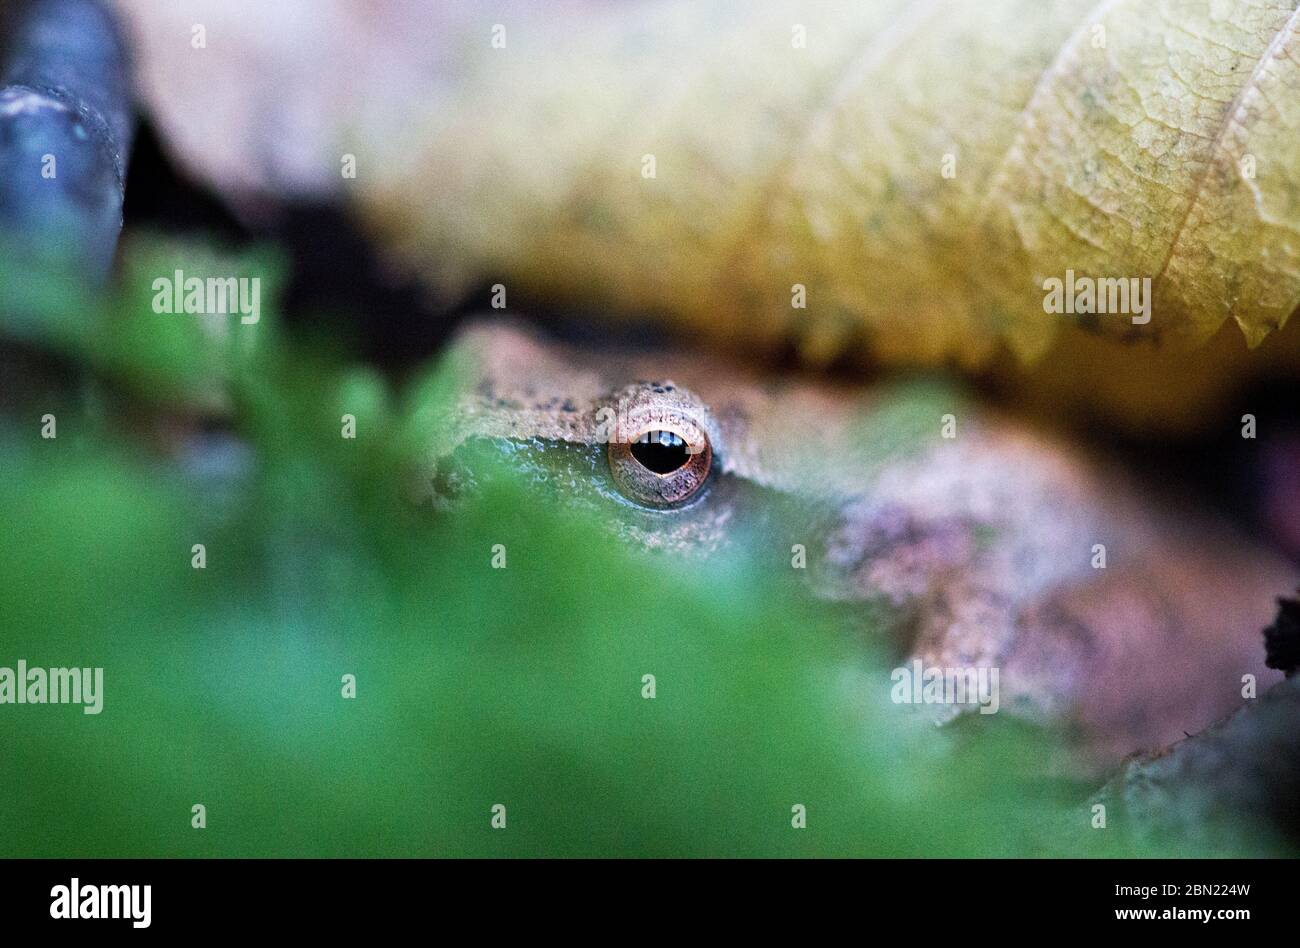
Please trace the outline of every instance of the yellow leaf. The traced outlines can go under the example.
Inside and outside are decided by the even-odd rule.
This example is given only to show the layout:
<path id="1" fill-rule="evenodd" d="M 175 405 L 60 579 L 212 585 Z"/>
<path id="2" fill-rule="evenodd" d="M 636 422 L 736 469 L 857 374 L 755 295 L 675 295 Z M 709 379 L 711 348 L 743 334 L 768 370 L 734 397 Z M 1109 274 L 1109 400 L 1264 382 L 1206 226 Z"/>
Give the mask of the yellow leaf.
<path id="1" fill-rule="evenodd" d="M 1299 17 L 1294 2 L 1249 4 L 1219 0 L 941 0 L 724 4 L 667 1 L 589 8 L 577 17 L 516 10 L 505 48 L 492 47 L 484 24 L 470 24 L 457 39 L 459 72 L 404 156 L 367 182 L 373 220 L 420 269 L 454 292 L 491 272 L 535 293 L 631 312 L 654 312 L 715 339 L 772 347 L 793 340 L 812 363 L 844 356 L 983 364 L 1005 345 L 1029 360 L 1044 354 L 1065 324 L 1127 339 L 1203 341 L 1232 318 L 1252 345 L 1284 322 L 1300 300 L 1300 69 L 1294 55 Z M 1078 277 L 1150 281 L 1151 315 L 1046 313 L 1044 281 Z M 806 287 L 807 308 L 791 306 L 794 284 Z"/>

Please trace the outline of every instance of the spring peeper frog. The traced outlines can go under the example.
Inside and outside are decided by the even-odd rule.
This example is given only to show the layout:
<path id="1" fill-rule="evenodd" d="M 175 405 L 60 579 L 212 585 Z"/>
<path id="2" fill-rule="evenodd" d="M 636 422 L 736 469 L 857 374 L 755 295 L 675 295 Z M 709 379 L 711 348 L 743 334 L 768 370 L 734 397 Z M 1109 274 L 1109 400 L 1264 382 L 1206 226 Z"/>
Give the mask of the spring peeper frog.
<path id="1" fill-rule="evenodd" d="M 438 429 L 424 492 L 439 505 L 473 484 L 466 452 L 496 450 L 567 505 L 592 511 L 627 541 L 678 558 L 720 556 L 735 542 L 762 543 L 805 573 L 815 595 L 862 611 L 861 635 L 887 636 L 905 662 L 926 669 L 997 669 L 999 712 L 1075 727 L 1086 758 L 1102 766 L 1194 733 L 1241 704 L 1248 674 L 1261 690 L 1279 676 L 1263 666 L 1260 630 L 1271 620 L 1275 597 L 1294 588 L 1297 574 L 1288 564 L 1202 512 L 1176 503 L 1113 465 L 937 383 L 880 381 L 860 386 L 761 375 L 696 354 L 619 352 L 550 342 L 510 324 L 488 323 L 464 330 L 452 350 L 469 376 L 462 395 Z"/>

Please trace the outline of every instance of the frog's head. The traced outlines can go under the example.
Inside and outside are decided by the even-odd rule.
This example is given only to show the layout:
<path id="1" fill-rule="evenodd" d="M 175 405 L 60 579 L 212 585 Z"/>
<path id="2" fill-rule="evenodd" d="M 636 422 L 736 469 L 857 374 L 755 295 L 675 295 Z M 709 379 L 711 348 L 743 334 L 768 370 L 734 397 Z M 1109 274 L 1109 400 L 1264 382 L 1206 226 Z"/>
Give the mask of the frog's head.
<path id="1" fill-rule="evenodd" d="M 921 381 L 852 385 L 753 371 L 713 356 L 658 348 L 649 353 L 558 343 L 503 323 L 485 323 L 464 331 L 451 348 L 462 377 L 460 395 L 437 422 L 423 484 L 435 504 L 445 504 L 499 466 L 477 462 L 500 457 L 536 487 L 544 501 L 583 513 L 637 546 L 681 556 L 709 556 L 724 547 L 744 548 L 788 562 L 802 556 L 815 591 L 839 602 L 884 600 L 905 613 L 971 577 L 1028 592 L 1045 588 L 1079 565 L 1059 555 L 1062 547 L 1100 533 L 1086 467 L 1064 460 L 1060 448 L 973 408 L 951 386 Z M 947 437 L 943 428 L 960 414 L 961 436 Z"/>
<path id="2" fill-rule="evenodd" d="M 466 374 L 461 396 L 441 424 L 430 457 L 429 495 L 440 504 L 473 484 L 476 457 L 503 455 L 552 501 L 592 513 L 625 538 L 649 548 L 707 554 L 751 529 L 771 529 L 794 511 L 807 532 L 821 538 L 847 496 L 847 482 L 838 483 L 829 453 L 844 412 L 831 395 L 811 386 L 766 381 L 683 353 L 633 354 L 558 344 L 501 323 L 469 328 L 453 345 L 453 357 Z M 806 534 L 790 542 L 809 542 Z"/>

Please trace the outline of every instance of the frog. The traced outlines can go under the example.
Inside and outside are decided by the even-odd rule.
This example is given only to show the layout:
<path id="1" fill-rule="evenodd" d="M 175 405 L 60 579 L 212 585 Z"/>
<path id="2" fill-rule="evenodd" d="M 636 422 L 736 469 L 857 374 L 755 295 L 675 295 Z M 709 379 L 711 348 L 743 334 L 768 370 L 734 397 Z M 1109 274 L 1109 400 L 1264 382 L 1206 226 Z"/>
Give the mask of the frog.
<path id="1" fill-rule="evenodd" d="M 844 380 L 764 369 L 675 346 L 636 348 L 559 338 L 516 320 L 497 316 L 469 321 L 448 347 L 463 383 L 435 427 L 420 476 L 420 500 L 443 509 L 475 487 L 472 458 L 484 451 L 501 458 L 556 504 L 594 517 L 628 545 L 684 562 L 728 555 L 737 545 L 762 542 L 786 554 L 813 598 L 861 617 L 851 631 L 893 651 L 901 669 L 993 671 L 1000 695 L 992 711 L 1071 733 L 1084 769 L 1098 772 L 1202 730 L 1281 677 L 1264 665 L 1260 635 L 1279 596 L 1297 587 L 1296 567 L 1187 498 L 1173 497 L 1102 451 L 1032 423 L 942 380 L 888 376 Z M 989 711 L 987 703 L 941 701 L 927 710 L 940 727 Z"/>

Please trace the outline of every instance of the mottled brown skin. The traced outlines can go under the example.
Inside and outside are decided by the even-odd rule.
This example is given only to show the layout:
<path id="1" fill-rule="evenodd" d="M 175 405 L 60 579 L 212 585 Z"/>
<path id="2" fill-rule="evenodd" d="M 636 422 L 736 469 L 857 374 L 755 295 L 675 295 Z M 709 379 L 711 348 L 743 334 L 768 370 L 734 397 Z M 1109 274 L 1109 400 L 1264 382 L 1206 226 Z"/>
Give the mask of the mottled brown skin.
<path id="1" fill-rule="evenodd" d="M 1214 520 L 1135 485 L 1117 470 L 1059 441 L 939 388 L 921 400 L 884 382 L 859 388 L 753 375 L 712 358 L 669 352 L 641 356 L 553 344 L 507 324 L 486 324 L 466 331 L 453 349 L 469 374 L 464 395 L 430 448 L 435 500 L 454 476 L 456 455 L 468 444 L 500 445 L 576 507 L 592 507 L 626 540 L 679 557 L 716 554 L 736 534 L 779 508 L 789 514 L 771 541 L 807 546 L 807 579 L 821 598 L 864 607 L 863 634 L 880 635 L 880 604 L 895 618 L 887 632 L 900 654 L 918 656 L 929 666 L 998 666 L 1002 712 L 1075 727 L 1086 760 L 1107 767 L 1127 754 L 1159 748 L 1207 726 L 1242 703 L 1242 675 L 1255 675 L 1260 691 L 1281 677 L 1263 666 L 1260 631 L 1272 618 L 1275 596 L 1295 588 L 1296 571 Z M 714 480 L 699 499 L 678 510 L 650 511 L 621 500 L 609 477 L 598 413 L 635 383 L 684 390 L 698 399 L 714 449 Z M 1106 546 L 1106 569 L 1093 568 L 1094 543 Z M 955 422 L 955 438 L 941 436 L 944 414 Z"/>

